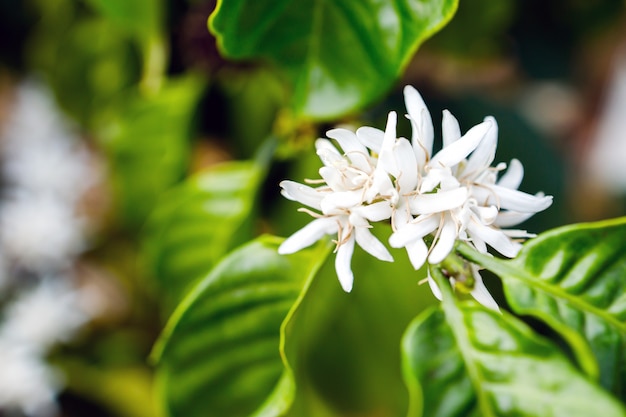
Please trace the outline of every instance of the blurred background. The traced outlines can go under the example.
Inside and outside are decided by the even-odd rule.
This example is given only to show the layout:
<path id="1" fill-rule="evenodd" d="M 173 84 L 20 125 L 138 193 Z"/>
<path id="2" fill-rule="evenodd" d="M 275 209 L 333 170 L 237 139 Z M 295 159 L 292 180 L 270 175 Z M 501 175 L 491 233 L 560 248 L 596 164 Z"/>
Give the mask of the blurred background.
<path id="1" fill-rule="evenodd" d="M 216 1 L 188 0 L 139 0 L 124 2 L 126 9 L 112 9 L 105 0 L 0 0 L 0 416 L 94 416 L 147 417 L 161 414 L 153 395 L 153 370 L 146 358 L 184 287 L 181 283 L 177 297 L 164 294 L 162 282 L 170 260 L 154 259 L 154 247 L 165 232 L 155 219 L 174 201 L 187 201 L 181 189 L 186 180 L 224 161 L 249 159 L 258 154 L 267 137 L 279 140 L 274 163 L 257 189 L 258 205 L 248 225 L 254 234 L 266 232 L 286 237 L 309 220 L 279 196 L 278 181 L 316 177 L 318 163 L 312 149 L 313 139 L 338 123 L 383 127 L 388 110 L 403 111 L 402 86 L 412 84 L 423 94 L 438 132 L 442 109 L 450 109 L 465 130 L 493 114 L 500 128 L 497 162 L 520 158 L 526 170 L 521 190 L 554 195 L 554 205 L 523 225 L 534 233 L 573 222 L 605 219 L 626 215 L 626 3 L 622 0 L 500 0 L 462 0 L 454 20 L 420 47 L 392 92 L 360 113 L 318 123 L 290 118 L 285 89 L 275 69 L 260 62 L 229 62 L 221 57 L 206 23 Z M 320 407 L 315 415 L 402 416 L 407 397 L 398 366 L 370 365 L 369 378 L 360 373 L 361 364 L 398 356 L 397 341 L 409 320 L 433 298 L 426 291 L 397 303 L 405 287 L 381 291 L 374 282 L 383 272 L 357 255 L 355 266 L 364 284 L 349 302 L 332 281 L 315 289 L 335 302 L 332 308 L 305 305 L 313 318 L 306 322 L 301 363 L 303 381 L 299 409 Z M 365 330 L 363 316 L 348 303 L 379 306 Z M 364 347 L 361 342 L 375 331 L 381 340 Z M 328 364 L 342 362 L 340 370 Z"/>

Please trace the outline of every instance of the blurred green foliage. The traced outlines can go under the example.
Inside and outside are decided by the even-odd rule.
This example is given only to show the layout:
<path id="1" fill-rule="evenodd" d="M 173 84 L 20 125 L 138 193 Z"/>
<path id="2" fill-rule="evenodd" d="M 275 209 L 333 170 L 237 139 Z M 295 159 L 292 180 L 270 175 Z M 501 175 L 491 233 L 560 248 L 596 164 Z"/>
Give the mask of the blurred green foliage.
<path id="1" fill-rule="evenodd" d="M 144 229 L 144 255 L 158 279 L 164 302 L 175 306 L 196 280 L 204 275 L 230 250 L 250 240 L 254 235 L 251 220 L 254 216 L 256 194 L 263 177 L 264 169 L 258 163 L 248 162 L 228 162 L 197 174 L 163 195 Z"/>
<path id="2" fill-rule="evenodd" d="M 103 125 L 100 138 L 106 151 L 111 169 L 111 179 L 123 219 L 128 225 L 137 225 L 142 223 L 154 208 L 161 194 L 182 179 L 188 170 L 195 109 L 205 83 L 202 79 L 190 75 L 183 78 L 169 79 L 157 93 L 147 95 L 137 91 L 129 92 L 127 97 L 119 106 L 115 115 Z"/>

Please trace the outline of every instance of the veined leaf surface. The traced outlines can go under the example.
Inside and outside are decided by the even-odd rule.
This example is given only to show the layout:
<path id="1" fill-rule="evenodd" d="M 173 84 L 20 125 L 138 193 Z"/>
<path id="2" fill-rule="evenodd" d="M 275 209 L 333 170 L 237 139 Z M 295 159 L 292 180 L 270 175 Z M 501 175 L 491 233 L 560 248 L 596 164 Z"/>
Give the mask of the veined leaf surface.
<path id="1" fill-rule="evenodd" d="M 419 45 L 444 25 L 456 11 L 458 0 L 395 0 L 391 1 L 309 0 L 229 0 L 220 2 L 210 19 L 209 27 L 217 37 L 220 48 L 226 56 L 235 59 L 263 58 L 270 61 L 284 71 L 293 89 L 293 106 L 298 114 L 315 118 L 333 118 L 371 102 L 386 91 L 398 77 Z"/>
<path id="2" fill-rule="evenodd" d="M 158 279 L 162 291 L 170 301 L 179 301 L 185 291 L 189 286 L 208 272 L 226 252 L 253 237 L 249 225 L 259 184 L 263 177 L 263 170 L 258 163 L 250 161 L 224 163 L 197 174 L 164 195 L 150 218 L 145 230 L 144 251 L 146 258 Z"/>
<path id="3" fill-rule="evenodd" d="M 533 315 L 549 324 L 570 343 L 582 367 L 592 376 L 597 376 L 598 370 L 601 384 L 622 398 L 626 398 L 626 217 L 615 220 L 568 226 L 547 232 L 528 242 L 517 257 L 511 260 L 503 260 L 480 254 L 464 246 L 460 246 L 461 253 L 469 259 L 501 276 L 508 302 L 516 313 Z"/>
<path id="4" fill-rule="evenodd" d="M 440 417 L 467 416 L 500 417 L 504 416 L 555 417 L 584 417 L 595 415 L 623 417 L 626 413 L 623 407 L 612 397 L 578 371 L 558 348 L 537 335 L 522 322 L 506 313 L 495 312 L 473 302 L 458 303 L 453 297 L 445 278 L 437 271 L 439 287 L 445 287 L 443 309 L 431 309 L 416 319 L 408 329 L 404 339 L 405 376 L 413 397 L 409 416 L 436 416 Z"/>
<path id="5" fill-rule="evenodd" d="M 218 264 L 208 276 L 201 281 L 175 312 L 155 348 L 154 356 L 158 358 L 157 374 L 168 414 L 173 417 L 250 416 L 264 416 L 277 415 L 288 408 L 292 401 L 294 384 L 290 369 L 284 365 L 280 355 L 281 326 L 288 314 L 297 304 L 328 252 L 328 247 L 324 243 L 288 256 L 277 255 L 279 239 L 265 236 L 245 245 L 234 251 Z"/>

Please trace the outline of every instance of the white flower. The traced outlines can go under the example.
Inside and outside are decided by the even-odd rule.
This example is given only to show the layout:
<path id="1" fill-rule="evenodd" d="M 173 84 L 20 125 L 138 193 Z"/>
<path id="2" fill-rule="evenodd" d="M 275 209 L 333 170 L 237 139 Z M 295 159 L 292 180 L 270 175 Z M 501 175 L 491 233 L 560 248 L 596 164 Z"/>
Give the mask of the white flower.
<path id="1" fill-rule="evenodd" d="M 344 129 L 334 129 L 326 133 L 328 137 L 337 140 L 344 154 L 341 154 L 329 139 L 317 139 L 316 144 L 317 152 L 324 165 L 319 171 L 322 180 L 314 182 L 322 184 L 317 188 L 291 181 L 281 181 L 282 195 L 291 200 L 297 201 L 317 211 L 300 209 L 316 218 L 313 221 L 284 241 L 278 252 L 282 254 L 293 253 L 314 243 L 326 234 L 337 235 L 335 268 L 341 285 L 346 292 L 351 292 L 354 277 L 350 266 L 355 243 L 380 260 L 391 262 L 393 259 L 386 247 L 370 232 L 370 222 L 384 221 L 392 216 L 392 206 L 389 200 L 395 190 L 389 176 L 377 166 L 378 160 L 370 154 L 354 132 Z M 395 113 L 389 117 L 389 138 L 395 140 Z"/>
<path id="2" fill-rule="evenodd" d="M 541 194 L 532 195 L 517 191 L 524 173 L 520 161 L 511 160 L 508 171 L 503 163 L 491 168 L 497 145 L 498 126 L 494 118 L 489 117 L 462 135 L 458 122 L 450 112 L 444 110 L 442 124 L 443 148 L 433 155 L 434 131 L 431 116 L 419 93 L 408 85 L 404 90 L 405 102 L 412 129 L 411 140 L 396 137 L 396 114 L 390 111 L 385 131 L 369 127 L 360 127 L 355 134 L 345 129 L 335 129 L 328 132 L 328 136 L 338 141 L 344 153 L 340 153 L 328 139 L 319 139 L 315 145 L 324 164 L 320 171 L 322 185 L 316 188 L 290 181 L 282 181 L 283 195 L 316 210 L 300 209 L 317 218 L 286 240 L 279 249 L 279 253 L 292 253 L 312 244 L 326 234 L 337 234 L 336 270 L 344 290 L 351 291 L 353 279 L 350 262 L 355 242 L 372 255 L 382 260 L 392 261 L 392 257 L 384 246 L 369 232 L 370 222 L 390 220 L 393 231 L 388 243 L 395 248 L 405 248 L 414 268 L 420 269 L 425 263 L 439 264 L 450 254 L 458 240 L 466 242 L 481 252 L 487 252 L 487 244 L 506 257 L 515 257 L 522 246 L 518 240 L 534 236 L 523 230 L 503 230 L 499 228 L 513 226 L 552 205 L 552 197 Z M 473 287 L 469 292 L 481 303 L 491 308 L 496 305 L 484 285 L 476 267 L 472 265 Z M 433 292 L 437 295 L 436 285 L 429 279 Z"/>
<path id="3" fill-rule="evenodd" d="M 520 243 L 512 239 L 533 236 L 523 231 L 501 231 L 499 226 L 512 226 L 545 209 L 551 205 L 552 197 L 539 194 L 534 196 L 516 190 L 524 173 L 520 162 L 513 159 L 509 170 L 498 180 L 498 172 L 506 168 L 505 164 L 491 167 L 496 152 L 498 128 L 494 118 L 489 117 L 462 136 L 457 120 L 448 111 L 444 111 L 442 127 L 443 137 L 443 149 L 432 156 L 432 128 L 430 115 L 417 91 L 411 87 L 405 87 L 405 101 L 413 129 L 413 148 L 416 153 L 416 170 L 420 179 L 418 187 L 412 195 L 406 194 L 411 215 L 415 216 L 404 224 L 396 224 L 396 229 L 390 238 L 390 246 L 395 247 L 406 247 L 414 267 L 419 269 L 427 259 L 432 264 L 440 263 L 451 251 L 457 239 L 468 242 L 481 252 L 486 252 L 489 245 L 506 257 L 515 257 L 520 248 Z M 428 235 L 433 235 L 433 241 L 429 249 L 423 239 Z"/>

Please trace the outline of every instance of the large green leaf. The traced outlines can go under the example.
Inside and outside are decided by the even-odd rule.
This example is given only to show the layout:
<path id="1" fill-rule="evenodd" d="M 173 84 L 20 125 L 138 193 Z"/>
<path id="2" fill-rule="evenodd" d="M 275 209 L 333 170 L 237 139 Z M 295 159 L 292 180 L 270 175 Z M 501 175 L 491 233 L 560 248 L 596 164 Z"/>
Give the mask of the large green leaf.
<path id="1" fill-rule="evenodd" d="M 209 275 L 200 282 L 174 313 L 155 349 L 154 355 L 159 358 L 157 373 L 160 383 L 160 390 L 169 415 L 175 417 L 248 416 L 257 411 L 256 416 L 268 416 L 277 415 L 288 408 L 294 395 L 294 385 L 290 369 L 283 364 L 280 353 L 281 325 L 291 310 L 295 308 L 329 250 L 325 243 L 289 256 L 277 255 L 279 239 L 268 237 L 261 237 L 233 252 L 217 265 Z"/>
<path id="2" fill-rule="evenodd" d="M 563 353 L 550 342 L 538 336 L 522 322 L 508 314 L 489 310 L 473 302 L 460 303 L 455 300 L 445 277 L 438 271 L 433 271 L 444 294 L 443 309 L 432 309 L 418 317 L 408 329 L 403 342 L 405 376 L 411 392 L 412 400 L 409 416 L 447 417 L 460 416 L 504 417 L 508 416 L 551 417 L 626 416 L 626 410 L 612 397 L 576 370 Z"/>
<path id="3" fill-rule="evenodd" d="M 189 285 L 208 272 L 226 252 L 252 238 L 251 221 L 251 214 L 259 184 L 263 177 L 263 170 L 257 162 L 228 162 L 211 168 L 192 177 L 163 196 L 148 222 L 144 240 L 144 253 L 159 282 L 163 294 L 171 301 L 178 301 Z"/>
<path id="4" fill-rule="evenodd" d="M 597 373 L 595 359 L 599 367 L 600 380 L 603 386 L 624 398 L 626 394 L 626 217 L 621 219 L 563 227 L 543 234 L 527 243 L 516 259 L 503 260 L 480 254 L 465 246 L 459 247 L 463 255 L 502 277 L 507 300 L 515 312 L 535 316 L 546 322 L 559 332 L 572 346 L 582 367 L 594 377 Z M 589 346 L 593 354 L 589 355 Z"/>
<path id="5" fill-rule="evenodd" d="M 271 61 L 288 76 L 293 88 L 293 104 L 297 113 L 316 118 L 331 118 L 360 107 L 384 93 L 397 78 L 419 45 L 447 22 L 456 10 L 458 0 L 398 0 L 388 1 L 366 0 L 361 1 L 341 0 L 278 0 L 220 0 L 210 20 L 210 28 L 217 37 L 222 51 L 228 57 L 238 59 L 261 58 Z"/>
<path id="6" fill-rule="evenodd" d="M 407 326 L 417 314 L 437 301 L 427 286 L 418 284 L 426 272 L 407 272 L 413 270 L 405 251 L 393 250 L 394 263 L 381 262 L 357 246 L 352 261 L 355 281 L 352 293 L 345 293 L 339 284 L 333 262 L 327 262 L 318 274 L 292 318 L 287 324 L 285 352 L 294 369 L 298 383 L 298 392 L 290 416 L 297 417 L 340 416 L 365 416 L 398 417 L 406 411 L 408 396 L 402 380 L 402 369 L 399 345 Z M 390 231 L 387 227 L 374 226 L 373 231 L 382 241 L 386 240 Z"/>
<path id="7" fill-rule="evenodd" d="M 188 77 L 169 80 L 157 94 L 148 96 L 132 91 L 125 102 L 109 120 L 103 121 L 105 127 L 101 133 L 105 147 L 110 156 L 111 172 L 114 190 L 124 219 L 131 225 L 140 225 L 155 205 L 162 193 L 181 179 L 187 168 L 195 107 L 202 91 L 204 82 L 198 78 Z"/>

